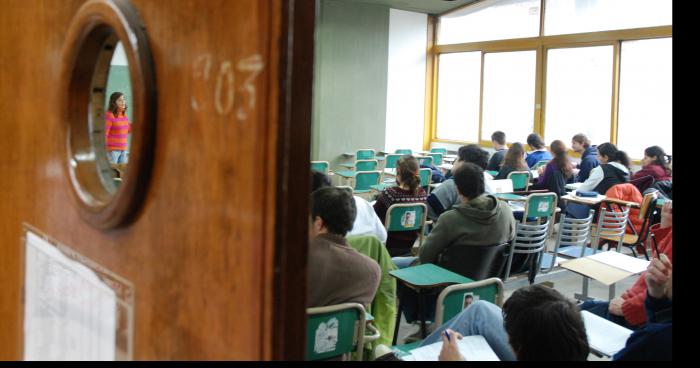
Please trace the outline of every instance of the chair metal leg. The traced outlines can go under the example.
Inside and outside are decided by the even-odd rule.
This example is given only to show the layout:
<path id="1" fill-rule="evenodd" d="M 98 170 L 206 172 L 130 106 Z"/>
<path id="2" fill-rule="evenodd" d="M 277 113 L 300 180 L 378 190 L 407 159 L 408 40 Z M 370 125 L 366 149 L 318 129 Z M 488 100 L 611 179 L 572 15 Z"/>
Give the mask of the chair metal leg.
<path id="1" fill-rule="evenodd" d="M 614 283 L 609 286 L 609 300 L 612 300 L 615 296 L 615 283 Z"/>
<path id="2" fill-rule="evenodd" d="M 424 294 L 423 292 L 419 290 L 418 293 L 418 313 L 420 317 L 421 329 L 421 338 L 424 339 L 427 337 L 426 328 L 426 323 L 424 311 L 425 310 L 424 305 Z"/>
<path id="3" fill-rule="evenodd" d="M 589 278 L 585 276 L 583 276 L 582 292 L 581 294 L 577 293 L 574 294 L 574 298 L 578 300 L 585 301 L 593 300 L 594 299 L 588 296 L 589 282 Z"/>
<path id="4" fill-rule="evenodd" d="M 400 326 L 402 310 L 402 305 L 400 301 L 399 301 L 394 332 L 393 340 L 392 341 L 392 345 L 396 345 L 397 343 L 398 334 Z"/>

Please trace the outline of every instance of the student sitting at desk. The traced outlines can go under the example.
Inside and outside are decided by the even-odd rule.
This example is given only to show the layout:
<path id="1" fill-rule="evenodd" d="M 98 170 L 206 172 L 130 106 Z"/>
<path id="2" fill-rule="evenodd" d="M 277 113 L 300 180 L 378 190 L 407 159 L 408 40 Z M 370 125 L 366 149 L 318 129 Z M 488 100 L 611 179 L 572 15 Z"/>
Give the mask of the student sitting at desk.
<path id="1" fill-rule="evenodd" d="M 654 181 L 658 181 L 671 180 L 671 171 L 670 166 L 671 160 L 671 156 L 665 154 L 664 150 L 658 146 L 652 146 L 645 149 L 644 153 L 644 157 L 641 163 L 643 168 L 632 175 L 630 180 L 638 179 L 647 176 L 653 177 Z"/>
<path id="2" fill-rule="evenodd" d="M 356 213 L 355 202 L 351 193 L 346 189 L 331 187 L 325 187 L 314 191 L 311 195 L 309 230 L 308 273 L 307 307 L 317 307 L 352 302 L 368 305 L 372 302 L 379 285 L 381 274 L 380 266 L 372 259 L 358 252 L 347 243 L 345 236 L 352 226 Z"/>
<path id="3" fill-rule="evenodd" d="M 557 291 L 541 285 L 531 285 L 516 290 L 505 302 L 502 309 L 488 301 L 477 301 L 429 335 L 420 345 L 423 346 L 443 341 L 443 346 L 438 360 L 445 361 L 455 361 L 464 360 L 457 347 L 456 340 L 463 336 L 482 335 L 501 361 L 585 361 L 590 351 L 583 319 L 575 304 Z M 450 340 L 443 334 L 446 329 L 450 336 Z"/>
<path id="4" fill-rule="evenodd" d="M 355 201 L 356 209 L 356 217 L 352 229 L 348 232 L 347 236 L 356 235 L 374 235 L 382 242 L 386 242 L 387 238 L 387 232 L 382 220 L 379 219 L 370 203 L 362 197 L 357 196 L 353 196 Z M 324 173 L 312 170 L 311 177 L 312 184 L 311 187 L 311 192 L 323 187 L 331 187 L 331 182 L 328 176 Z"/>
<path id="5" fill-rule="evenodd" d="M 527 138 L 527 144 L 533 151 L 528 154 L 526 158 L 526 162 L 530 168 L 534 167 L 539 161 L 545 160 L 549 160 L 553 157 L 547 150 L 544 143 L 539 135 L 535 133 L 531 133 Z"/>
<path id="6" fill-rule="evenodd" d="M 548 163 L 544 169 L 542 174 L 531 188 L 536 190 L 541 189 L 545 189 L 551 192 L 556 193 L 559 199 L 559 206 L 563 209 L 564 205 L 560 197 L 566 195 L 566 182 L 573 177 L 573 166 L 567 154 L 567 149 L 564 143 L 559 140 L 554 140 L 550 146 L 550 151 L 554 154 L 554 158 Z"/>
<path id="7" fill-rule="evenodd" d="M 508 148 L 506 145 L 506 139 L 505 132 L 497 131 L 492 134 L 491 138 L 494 150 L 496 151 L 491 157 L 487 166 L 486 171 L 499 171 L 505 155 Z"/>
<path id="8" fill-rule="evenodd" d="M 610 143 L 603 143 L 597 147 L 598 153 L 597 158 L 601 165 L 593 169 L 589 177 L 578 189 L 578 191 L 595 191 L 604 196 L 608 189 L 614 185 L 628 182 L 630 173 L 629 167 L 630 163 L 628 156 L 624 151 L 618 150 L 616 146 Z"/>
<path id="9" fill-rule="evenodd" d="M 460 203 L 458 192 L 453 177 L 444 181 L 439 187 L 432 191 L 428 199 L 428 218 L 435 220 L 444 212 L 450 209 L 455 205 Z M 484 169 L 488 166 L 488 152 L 483 149 L 476 144 L 470 144 L 459 148 L 458 153 L 458 158 L 452 169 L 453 174 L 462 163 L 472 163 Z M 485 180 L 484 185 L 484 191 L 488 194 L 494 194 L 493 190 L 489 185 L 490 175 L 484 171 L 483 175 Z"/>
<path id="10" fill-rule="evenodd" d="M 402 204 L 413 203 L 425 203 L 428 195 L 420 185 L 419 164 L 415 157 L 408 155 L 403 155 L 397 162 L 397 173 L 396 180 L 397 186 L 387 188 L 380 193 L 374 205 L 374 210 L 379 218 L 385 220 L 387 212 L 390 206 L 398 203 Z M 399 256 L 410 253 L 412 247 L 418 237 L 418 231 L 393 231 L 388 233 L 388 237 L 386 243 L 387 248 L 392 257 Z"/>
<path id="11" fill-rule="evenodd" d="M 509 173 L 515 171 L 529 171 L 529 168 L 525 160 L 525 153 L 524 146 L 518 142 L 514 142 L 511 146 L 507 151 L 502 165 L 497 176 L 493 179 L 499 180 L 503 179 L 507 179 Z"/>
<path id="12" fill-rule="evenodd" d="M 647 287 L 647 293 L 644 304 L 648 322 L 645 326 L 635 331 L 628 339 L 625 347 L 613 356 L 613 360 L 628 361 L 658 361 L 663 360 L 668 361 L 672 360 L 672 263 L 667 259 L 661 259 L 653 258 L 648 266 L 645 279 Z"/>
<path id="13" fill-rule="evenodd" d="M 644 308 L 644 304 L 647 292 L 647 285 L 645 282 L 646 273 L 642 274 L 632 287 L 626 291 L 619 297 L 615 298 L 610 301 L 589 301 L 585 302 L 580 306 L 581 310 L 587 310 L 592 313 L 609 320 L 629 329 L 636 329 L 645 324 L 647 315 Z M 661 223 L 651 230 L 658 244 L 658 250 L 667 257 L 669 261 L 672 261 L 672 203 L 670 202 L 664 205 L 662 209 L 662 214 Z M 657 254 L 654 254 L 655 257 L 661 257 Z"/>
<path id="14" fill-rule="evenodd" d="M 589 144 L 591 143 L 587 136 L 581 133 L 579 133 L 572 137 L 572 149 L 573 151 L 581 154 L 581 160 L 577 167 L 579 171 L 575 178 L 575 182 L 585 182 L 588 178 L 592 169 L 599 166 L 599 163 L 597 159 L 597 146 Z"/>

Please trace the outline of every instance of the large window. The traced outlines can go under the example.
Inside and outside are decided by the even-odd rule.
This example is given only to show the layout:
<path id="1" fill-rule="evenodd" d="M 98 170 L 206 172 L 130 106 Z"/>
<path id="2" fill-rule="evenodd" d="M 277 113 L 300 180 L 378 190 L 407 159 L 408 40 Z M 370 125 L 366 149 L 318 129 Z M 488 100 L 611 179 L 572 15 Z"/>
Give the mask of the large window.
<path id="1" fill-rule="evenodd" d="M 479 107 L 481 56 L 479 52 L 447 54 L 441 56 L 439 62 L 440 69 L 438 83 L 437 137 L 442 139 L 464 141 L 477 141 L 479 125 Z"/>
<path id="2" fill-rule="evenodd" d="M 524 142 L 528 134 L 532 133 L 534 126 L 536 51 L 522 51 L 520 52 L 510 52 L 488 53 L 484 55 L 484 76 L 482 122 L 482 140 L 489 141 L 492 133 L 498 130 L 507 132 L 507 140 L 511 142 L 519 141 Z"/>
<path id="3" fill-rule="evenodd" d="M 618 145 L 620 149 L 625 150 L 632 158 L 642 158 L 644 149 L 653 145 L 660 145 L 667 153 L 671 155 L 672 145 L 672 43 L 670 38 L 650 40 L 628 41 L 622 43 L 621 58 L 620 89 L 620 97 L 618 119 Z"/>
<path id="4" fill-rule="evenodd" d="M 438 44 L 449 44 L 528 37 L 537 37 L 539 33 L 540 11 L 540 0 L 486 0 L 440 18 L 438 36 Z"/>
<path id="5" fill-rule="evenodd" d="M 548 51 L 547 64 L 546 105 L 544 141 L 549 145 L 555 139 L 561 140 L 569 146 L 571 137 L 578 133 L 585 133 L 594 144 L 608 142 L 610 137 L 610 127 L 612 100 L 613 46 L 592 47 L 553 49 Z"/>

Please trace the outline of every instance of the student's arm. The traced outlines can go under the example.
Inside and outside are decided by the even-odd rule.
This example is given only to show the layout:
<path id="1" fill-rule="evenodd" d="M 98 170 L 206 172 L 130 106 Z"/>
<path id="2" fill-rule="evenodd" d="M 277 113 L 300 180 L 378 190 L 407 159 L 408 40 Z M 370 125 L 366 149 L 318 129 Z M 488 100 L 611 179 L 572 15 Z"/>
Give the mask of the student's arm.
<path id="1" fill-rule="evenodd" d="M 105 119 L 105 140 L 106 140 L 110 133 L 111 128 L 113 123 L 111 114 L 106 114 Z"/>
<path id="2" fill-rule="evenodd" d="M 378 239 L 384 243 L 386 243 L 387 237 L 387 232 L 385 227 L 383 223 L 380 219 L 376 214 L 377 213 L 373 213 L 374 225 L 374 234 L 376 235 Z"/>
<path id="3" fill-rule="evenodd" d="M 600 165 L 597 165 L 597 160 L 582 160 L 579 166 L 580 169 L 576 179 L 577 182 L 584 182 L 589 178 L 591 171 L 591 170 Z"/>
<path id="4" fill-rule="evenodd" d="M 646 288 L 634 294 L 624 294 L 623 298 L 627 297 L 624 301 L 621 307 L 623 315 L 626 321 L 632 325 L 637 326 L 646 323 L 646 313 L 644 308 L 646 295 Z M 639 278 L 643 281 L 644 274 Z"/>
<path id="5" fill-rule="evenodd" d="M 591 191 L 603 180 L 604 176 L 603 171 L 601 165 L 592 170 L 589 177 L 578 189 L 580 191 Z"/>
<path id="6" fill-rule="evenodd" d="M 429 235 L 424 241 L 422 246 L 419 250 L 419 258 L 421 264 L 432 263 L 436 263 L 439 255 L 445 247 L 449 245 L 449 224 L 445 224 L 444 219 L 437 223 Z"/>

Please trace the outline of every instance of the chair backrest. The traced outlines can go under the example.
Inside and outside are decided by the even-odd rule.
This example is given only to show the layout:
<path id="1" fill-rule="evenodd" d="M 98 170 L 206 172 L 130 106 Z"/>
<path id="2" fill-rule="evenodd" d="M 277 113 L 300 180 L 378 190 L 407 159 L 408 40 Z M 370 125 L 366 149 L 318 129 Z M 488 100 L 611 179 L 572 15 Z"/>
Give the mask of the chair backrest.
<path id="1" fill-rule="evenodd" d="M 419 170 L 420 182 L 420 186 L 422 187 L 426 187 L 430 185 L 431 184 L 432 176 L 432 170 L 428 168 L 422 168 L 420 169 Z"/>
<path id="2" fill-rule="evenodd" d="M 591 208 L 587 217 L 582 219 L 576 218 L 562 214 L 559 224 L 559 228 L 555 244 L 555 248 L 552 253 L 551 262 L 546 272 L 551 271 L 554 267 L 556 256 L 561 246 L 573 246 L 580 247 L 581 251 L 579 257 L 583 257 L 591 234 L 591 226 L 595 211 Z"/>
<path id="3" fill-rule="evenodd" d="M 410 155 L 412 154 L 412 150 L 410 149 L 398 149 L 394 151 L 396 152 L 394 153 L 403 155 L 406 154 Z"/>
<path id="4" fill-rule="evenodd" d="M 376 185 L 380 183 L 381 173 L 380 171 L 356 171 L 354 179 L 354 190 L 359 191 L 363 191 L 370 190 L 372 185 Z"/>
<path id="5" fill-rule="evenodd" d="M 374 149 L 358 149 L 356 152 L 356 160 L 365 160 L 374 159 L 376 153 Z"/>
<path id="6" fill-rule="evenodd" d="M 525 211 L 522 222 L 526 222 L 528 218 L 537 218 L 538 222 L 543 218 L 553 218 L 557 205 L 557 200 L 558 198 L 556 194 L 551 192 L 546 192 L 544 193 L 534 193 L 527 196 L 525 207 Z"/>
<path id="7" fill-rule="evenodd" d="M 441 267 L 469 278 L 476 281 L 499 276 L 501 273 L 506 261 L 507 250 L 510 244 L 506 242 L 501 244 L 489 245 L 476 245 L 448 246 L 439 254 L 438 258 L 437 265 Z"/>
<path id="8" fill-rule="evenodd" d="M 465 309 L 472 303 L 478 300 L 487 301 L 502 307 L 504 296 L 504 284 L 499 278 L 493 277 L 484 280 L 461 284 L 452 285 L 446 288 L 439 294 L 436 306 L 435 322 L 438 327 L 455 316 Z"/>
<path id="9" fill-rule="evenodd" d="M 321 360 L 336 357 L 355 352 L 356 359 L 362 360 L 363 339 L 365 327 L 365 308 L 359 303 L 344 303 L 336 305 L 321 307 L 307 308 L 307 327 L 306 360 Z"/>
<path id="10" fill-rule="evenodd" d="M 394 204 L 389 207 L 387 211 L 384 224 L 387 231 L 409 231 L 422 229 L 425 223 L 427 215 L 427 206 L 423 203 L 404 203 L 400 204 Z"/>
<path id="11" fill-rule="evenodd" d="M 426 156 L 424 157 L 419 157 L 418 159 L 419 165 L 424 166 L 431 166 L 433 163 L 433 158 L 430 156 Z"/>
<path id="12" fill-rule="evenodd" d="M 549 233 L 549 228 L 552 221 L 548 221 L 542 224 L 534 224 L 516 223 L 516 237 L 511 243 L 510 249 L 508 253 L 508 259 L 503 280 L 507 281 L 510 275 L 514 254 L 531 254 L 540 253 L 544 250 Z M 530 271 L 536 273 L 539 265 L 535 267 L 530 267 Z M 534 281 L 534 276 L 530 278 Z"/>
<path id="13" fill-rule="evenodd" d="M 377 169 L 378 164 L 378 160 L 373 159 L 369 159 L 367 160 L 356 160 L 355 163 L 355 171 L 372 171 Z"/>
<path id="14" fill-rule="evenodd" d="M 444 155 L 448 154 L 447 153 L 447 148 L 431 148 L 430 151 L 432 153 L 440 153 Z"/>
<path id="15" fill-rule="evenodd" d="M 387 154 L 385 157 L 385 168 L 396 168 L 398 159 L 403 155 L 400 154 Z"/>
<path id="16" fill-rule="evenodd" d="M 601 236 L 605 236 L 607 239 L 618 238 L 618 242 L 617 251 L 619 251 L 623 243 L 630 211 L 630 206 L 625 206 L 620 210 L 612 210 L 601 205 L 593 244 L 594 253 L 598 248 Z"/>
<path id="17" fill-rule="evenodd" d="M 311 170 L 313 170 L 327 174 L 329 170 L 329 162 L 325 161 L 311 161 Z"/>
<path id="18" fill-rule="evenodd" d="M 441 153 L 432 153 L 432 152 L 427 155 L 433 158 L 433 164 L 436 166 L 438 166 L 442 164 L 443 160 L 443 154 Z"/>
<path id="19" fill-rule="evenodd" d="M 658 199 L 658 191 L 654 191 L 648 193 L 644 195 L 643 200 L 641 204 L 640 209 L 638 216 L 638 219 L 645 220 L 651 216 L 655 207 L 656 202 Z"/>
<path id="20" fill-rule="evenodd" d="M 538 169 L 540 167 L 545 166 L 552 160 L 541 160 L 539 161 L 530 169 L 534 170 Z"/>
<path id="21" fill-rule="evenodd" d="M 513 171 L 508 174 L 507 178 L 513 182 L 513 189 L 516 191 L 527 191 L 529 187 L 531 174 L 529 171 Z"/>

